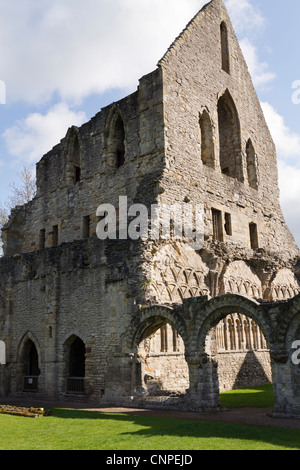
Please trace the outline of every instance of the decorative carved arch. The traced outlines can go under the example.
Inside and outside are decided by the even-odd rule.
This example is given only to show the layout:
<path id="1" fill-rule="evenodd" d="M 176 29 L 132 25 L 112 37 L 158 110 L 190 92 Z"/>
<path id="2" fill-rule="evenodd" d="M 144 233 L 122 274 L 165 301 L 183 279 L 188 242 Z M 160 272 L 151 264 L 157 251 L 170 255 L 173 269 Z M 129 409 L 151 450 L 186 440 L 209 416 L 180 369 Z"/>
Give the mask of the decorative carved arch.
<path id="1" fill-rule="evenodd" d="M 207 336 L 211 328 L 215 326 L 223 319 L 229 315 L 235 313 L 241 314 L 253 320 L 261 329 L 268 344 L 273 344 L 274 340 L 274 336 L 271 325 L 269 324 L 265 315 L 264 315 L 260 305 L 257 301 L 239 295 L 229 294 L 225 294 L 225 295 L 214 298 L 208 301 L 202 309 L 199 322 L 196 342 L 200 351 L 205 352 L 205 344 Z"/>
<path id="2" fill-rule="evenodd" d="M 134 352 L 137 348 L 141 341 L 157 331 L 160 328 L 167 323 L 171 325 L 178 333 L 182 338 L 185 344 L 185 346 L 188 341 L 185 322 L 181 313 L 169 307 L 154 305 L 141 309 L 137 315 L 132 320 L 123 337 L 123 347 L 126 351 L 123 352 Z"/>
<path id="3" fill-rule="evenodd" d="M 270 285 L 266 292 L 266 294 L 270 300 L 287 300 L 296 296 L 300 293 L 300 281 L 293 272 L 289 269 L 283 268 L 276 273 L 271 280 Z"/>
<path id="4" fill-rule="evenodd" d="M 244 261 L 234 261 L 226 266 L 223 271 L 220 277 L 219 284 L 219 291 L 221 295 L 228 293 L 234 294 L 243 295 L 254 298 L 262 298 L 262 283 L 254 269 Z"/>

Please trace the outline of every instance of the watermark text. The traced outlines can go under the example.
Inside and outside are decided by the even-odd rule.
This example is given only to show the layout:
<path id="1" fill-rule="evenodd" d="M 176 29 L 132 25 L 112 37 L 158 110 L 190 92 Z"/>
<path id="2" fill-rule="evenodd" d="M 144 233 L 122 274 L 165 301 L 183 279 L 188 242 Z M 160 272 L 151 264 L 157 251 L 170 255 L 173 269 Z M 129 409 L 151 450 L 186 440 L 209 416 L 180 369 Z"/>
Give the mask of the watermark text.
<path id="1" fill-rule="evenodd" d="M 294 93 L 292 95 L 292 103 L 296 105 L 300 104 L 300 80 L 293 81 L 292 88 L 295 89 Z"/>
<path id="2" fill-rule="evenodd" d="M 298 365 L 300 364 L 300 340 L 296 340 L 298 341 L 294 341 L 291 348 L 296 350 L 292 355 L 292 360 L 293 364 Z"/>
<path id="3" fill-rule="evenodd" d="M 185 240 L 195 249 L 202 249 L 204 238 L 204 228 L 203 205 L 186 203 L 182 204 L 176 203 L 171 205 L 165 204 L 152 204 L 150 210 L 143 204 L 134 204 L 128 207 L 128 203 L 127 196 L 120 196 L 118 209 L 111 204 L 103 204 L 98 207 L 96 214 L 99 219 L 96 230 L 97 235 L 99 239 L 104 240 L 108 239 L 113 240 L 124 240 L 128 239 L 135 240 L 145 240 L 149 239 L 154 240 L 166 240 L 172 238 L 178 240 Z"/>

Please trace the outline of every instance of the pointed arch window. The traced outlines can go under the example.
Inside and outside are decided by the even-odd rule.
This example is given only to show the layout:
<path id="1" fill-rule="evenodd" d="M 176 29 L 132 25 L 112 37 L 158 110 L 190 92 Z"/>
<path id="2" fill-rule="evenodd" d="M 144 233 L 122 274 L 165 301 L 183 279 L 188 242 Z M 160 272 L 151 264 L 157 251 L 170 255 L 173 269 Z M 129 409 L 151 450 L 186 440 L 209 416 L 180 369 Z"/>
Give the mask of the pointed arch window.
<path id="1" fill-rule="evenodd" d="M 227 27 L 225 23 L 226 22 L 222 22 L 220 26 L 221 49 L 221 59 L 222 69 L 229 74 L 230 74 L 230 62 L 229 53 L 228 32 Z"/>
<path id="2" fill-rule="evenodd" d="M 67 165 L 66 169 L 68 181 L 71 183 L 75 184 L 81 181 L 82 171 L 81 151 L 79 139 L 78 134 L 78 129 L 75 127 L 71 127 L 68 132 L 66 139 L 66 147 Z"/>
<path id="3" fill-rule="evenodd" d="M 222 173 L 227 175 L 240 181 L 244 180 L 243 172 L 241 147 L 240 128 L 240 124 L 237 110 L 233 100 L 228 90 L 220 97 L 218 103 L 218 115 L 219 137 L 219 147 L 220 165 Z"/>
<path id="4" fill-rule="evenodd" d="M 250 187 L 254 189 L 258 189 L 257 167 L 255 150 L 252 143 L 251 139 L 249 139 L 246 145 L 246 153 L 247 165 L 248 183 Z"/>
<path id="5" fill-rule="evenodd" d="M 125 129 L 124 122 L 122 118 L 120 113 L 117 111 L 114 116 L 111 122 L 109 134 L 108 147 L 108 156 L 110 161 L 114 163 L 110 164 L 116 168 L 119 168 L 123 166 L 125 162 L 126 154 L 125 137 L 126 139 L 125 133 Z"/>
<path id="6" fill-rule="evenodd" d="M 68 350 L 68 357 L 67 366 L 68 370 L 67 385 L 67 392 L 72 393 L 84 393 L 85 366 L 85 362 L 86 350 L 84 342 L 77 336 L 72 336 L 69 340 L 67 344 Z"/>
<path id="7" fill-rule="evenodd" d="M 212 168 L 214 168 L 214 154 L 213 137 L 212 126 L 210 118 L 208 113 L 205 109 L 200 116 L 199 122 L 201 137 L 201 159 L 203 164 Z"/>
<path id="8" fill-rule="evenodd" d="M 40 374 L 39 363 L 39 358 L 37 349 L 34 343 L 30 338 L 26 342 L 23 353 L 23 391 L 37 391 L 38 387 L 38 378 Z"/>

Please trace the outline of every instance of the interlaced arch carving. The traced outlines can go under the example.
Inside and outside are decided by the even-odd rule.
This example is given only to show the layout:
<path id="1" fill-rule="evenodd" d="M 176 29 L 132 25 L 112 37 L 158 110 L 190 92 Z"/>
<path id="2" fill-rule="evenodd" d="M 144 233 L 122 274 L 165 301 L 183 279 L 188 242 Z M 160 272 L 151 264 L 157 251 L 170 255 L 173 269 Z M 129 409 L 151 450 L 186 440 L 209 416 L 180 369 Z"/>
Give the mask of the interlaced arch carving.
<path id="1" fill-rule="evenodd" d="M 253 268 L 249 266 L 246 262 L 242 261 L 234 261 L 228 265 L 220 280 L 220 293 L 224 294 L 228 293 L 244 295 L 254 298 L 262 298 L 262 285 L 261 281 L 255 272 Z"/>
<path id="2" fill-rule="evenodd" d="M 163 304 L 167 304 L 175 302 L 182 303 L 185 298 L 209 295 L 209 287 L 207 281 L 208 269 L 202 261 L 201 257 L 197 254 L 193 250 L 183 246 L 176 246 L 171 246 L 162 247 L 154 258 L 153 263 L 151 276 L 152 280 L 151 287 L 151 293 L 158 303 Z"/>

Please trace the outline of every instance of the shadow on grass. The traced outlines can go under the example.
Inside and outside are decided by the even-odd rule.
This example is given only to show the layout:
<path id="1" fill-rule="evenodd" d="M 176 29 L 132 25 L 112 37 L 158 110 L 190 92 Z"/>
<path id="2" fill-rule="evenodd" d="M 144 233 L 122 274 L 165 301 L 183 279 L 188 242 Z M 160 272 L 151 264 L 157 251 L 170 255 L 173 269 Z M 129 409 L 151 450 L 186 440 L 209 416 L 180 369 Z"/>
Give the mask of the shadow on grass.
<path id="1" fill-rule="evenodd" d="M 118 437 L 134 439 L 142 450 L 144 444 L 152 446 L 146 449 L 169 449 L 168 445 L 175 445 L 178 450 L 197 449 L 197 439 L 202 448 L 205 441 L 208 448 L 212 445 L 220 449 L 224 446 L 228 448 L 240 446 L 242 450 L 259 448 L 261 443 L 282 448 L 300 450 L 300 429 L 292 429 L 274 428 L 266 426 L 253 426 L 255 425 L 208 422 L 197 420 L 190 420 L 174 418 L 135 415 L 64 409 L 57 409 L 53 408 L 53 416 L 58 418 L 82 420 L 98 420 L 102 422 L 110 421 L 116 429 L 116 450 L 120 449 L 118 445 Z M 243 445 L 239 442 L 243 440 Z"/>

